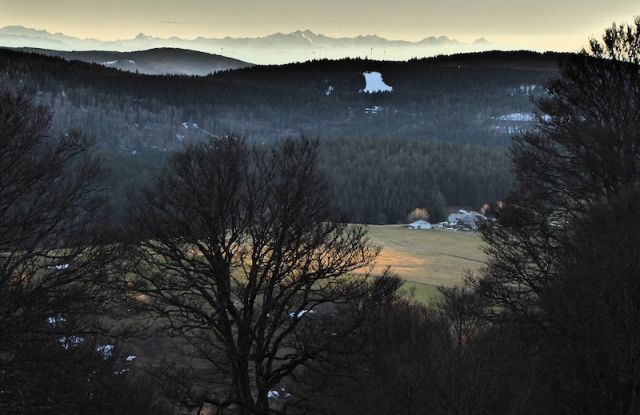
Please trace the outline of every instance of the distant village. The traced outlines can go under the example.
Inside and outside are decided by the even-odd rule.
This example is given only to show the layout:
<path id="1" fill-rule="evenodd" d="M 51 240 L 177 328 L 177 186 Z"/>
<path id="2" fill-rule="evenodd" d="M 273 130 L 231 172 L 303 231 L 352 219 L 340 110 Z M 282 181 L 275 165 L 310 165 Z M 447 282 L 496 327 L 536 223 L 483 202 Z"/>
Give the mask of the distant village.
<path id="1" fill-rule="evenodd" d="M 456 212 L 450 213 L 445 221 L 433 224 L 423 219 L 418 220 L 407 225 L 408 230 L 419 230 L 442 229 L 456 231 L 477 231 L 481 224 L 491 219 L 478 212 L 460 209 Z"/>

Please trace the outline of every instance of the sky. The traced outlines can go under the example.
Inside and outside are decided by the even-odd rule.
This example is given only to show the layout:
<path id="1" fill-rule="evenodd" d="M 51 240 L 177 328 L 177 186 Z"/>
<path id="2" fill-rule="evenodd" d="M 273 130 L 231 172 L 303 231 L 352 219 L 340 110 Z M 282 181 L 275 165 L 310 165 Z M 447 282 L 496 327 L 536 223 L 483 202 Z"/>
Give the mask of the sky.
<path id="1" fill-rule="evenodd" d="M 391 39 L 418 40 L 431 35 L 445 35 L 463 42 L 470 42 L 479 37 L 484 37 L 495 43 L 509 44 L 523 48 L 539 50 L 577 50 L 586 45 L 589 37 L 598 36 L 613 22 L 629 22 L 640 13 L 640 1 L 636 0 L 338 0 L 106 0 L 0 0 L 0 26 L 18 25 L 85 38 L 89 37 L 104 40 L 113 40 L 133 37 L 140 33 L 160 37 L 252 37 L 306 29 L 331 36 L 349 36 L 375 34 Z"/>

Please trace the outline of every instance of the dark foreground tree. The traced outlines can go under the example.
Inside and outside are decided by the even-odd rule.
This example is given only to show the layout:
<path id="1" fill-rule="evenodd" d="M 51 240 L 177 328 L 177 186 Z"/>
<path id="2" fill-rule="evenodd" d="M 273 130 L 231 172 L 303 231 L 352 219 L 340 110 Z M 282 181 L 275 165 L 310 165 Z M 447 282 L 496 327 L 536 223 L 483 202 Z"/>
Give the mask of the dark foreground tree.
<path id="1" fill-rule="evenodd" d="M 134 258 L 135 276 L 130 282 L 159 326 L 175 337 L 180 350 L 173 356 L 172 389 L 193 405 L 204 403 L 221 409 L 232 407 L 240 413 L 284 412 L 306 397 L 288 395 L 283 383 L 295 376 L 299 368 L 327 357 L 330 352 L 348 352 L 344 338 L 355 335 L 366 317 L 368 307 L 377 302 L 371 294 L 372 287 L 384 287 L 384 283 L 372 284 L 367 275 L 379 250 L 367 241 L 365 228 L 341 223 L 333 217 L 326 182 L 317 169 L 317 143 L 307 140 L 285 140 L 270 150 L 248 146 L 242 139 L 225 137 L 204 144 L 191 146 L 177 154 L 137 205 L 131 227 L 136 244 L 127 248 Z"/>
<path id="2" fill-rule="evenodd" d="M 324 386 L 318 403 L 327 414 L 417 413 L 446 414 L 634 414 L 640 412 L 640 244 L 640 122 L 640 18 L 633 25 L 611 27 L 600 42 L 592 41 L 591 52 L 572 57 L 562 66 L 562 79 L 549 84 L 549 96 L 539 104 L 539 127 L 517 139 L 512 150 L 518 179 L 516 191 L 498 212 L 498 223 L 487 223 L 483 233 L 488 242 L 489 263 L 480 279 L 471 280 L 473 291 L 445 290 L 443 302 L 430 310 L 397 303 L 381 317 L 364 352 L 349 360 L 348 369 L 341 381 Z"/>
<path id="3" fill-rule="evenodd" d="M 640 67 L 640 17 L 633 24 L 610 27 L 601 41 L 592 40 L 590 51 L 570 58 L 561 68 L 562 79 L 549 84 L 549 97 L 539 103 L 539 127 L 516 140 L 513 151 L 518 181 L 517 190 L 500 212 L 498 224 L 484 229 L 489 246 L 490 261 L 485 277 L 477 282 L 478 290 L 488 302 L 487 312 L 499 322 L 518 326 L 538 365 L 539 381 L 536 388 L 538 397 L 529 402 L 527 410 L 532 413 L 606 413 L 631 414 L 640 412 L 640 250 L 637 242 L 640 234 Z"/>
<path id="4" fill-rule="evenodd" d="M 115 351 L 105 347 L 99 316 L 104 316 L 106 304 L 110 303 L 110 295 L 97 287 L 109 258 L 108 250 L 98 244 L 97 231 L 105 216 L 100 188 L 101 171 L 99 162 L 90 153 L 91 143 L 77 132 L 57 136 L 50 133 L 50 115 L 47 110 L 33 106 L 27 98 L 2 91 L 0 95 L 0 414 L 53 413 L 105 413 L 122 412 L 119 397 L 128 395 L 123 377 L 113 372 L 123 370 L 124 358 Z"/>

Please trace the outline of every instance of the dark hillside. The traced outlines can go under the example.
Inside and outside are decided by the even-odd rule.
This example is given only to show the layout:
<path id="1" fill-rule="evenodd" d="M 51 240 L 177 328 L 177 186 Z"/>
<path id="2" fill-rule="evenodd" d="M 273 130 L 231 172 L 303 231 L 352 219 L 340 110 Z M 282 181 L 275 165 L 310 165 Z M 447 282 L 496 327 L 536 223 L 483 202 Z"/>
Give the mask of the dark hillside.
<path id="1" fill-rule="evenodd" d="M 228 57 L 189 50 L 173 48 L 160 48 L 130 52 L 102 51 L 64 51 L 29 48 L 19 48 L 18 51 L 64 58 L 66 60 L 101 64 L 106 67 L 152 75 L 172 74 L 177 75 L 197 75 L 201 76 L 220 71 L 252 66 L 252 64 Z"/>
<path id="2" fill-rule="evenodd" d="M 145 75 L 121 71 L 100 65 L 4 49 L 0 52 L 0 85 L 5 88 L 25 91 L 54 111 L 54 129 L 79 128 L 96 139 L 103 152 L 123 171 L 135 170 L 133 159 L 143 157 L 149 167 L 167 151 L 180 148 L 186 143 L 232 132 L 263 144 L 282 137 L 304 135 L 318 138 L 324 143 L 323 160 L 341 192 L 337 204 L 353 220 L 368 222 L 393 222 L 402 220 L 414 207 L 423 206 L 441 214 L 451 205 L 464 205 L 476 208 L 505 194 L 511 180 L 508 161 L 503 153 L 513 134 L 532 126 L 533 100 L 543 95 L 545 82 L 557 76 L 559 54 L 524 52 L 493 52 L 447 56 L 401 62 L 348 59 L 335 61 L 323 60 L 278 66 L 260 66 L 220 72 L 205 77 L 166 75 Z M 392 92 L 368 94 L 361 91 L 366 87 L 363 72 L 379 71 L 385 83 L 394 88 Z M 122 176 L 114 187 L 122 199 L 123 189 L 134 187 L 146 174 Z M 363 202 L 363 195 L 375 195 Z M 401 167 L 405 173 L 394 173 Z"/>
<path id="3" fill-rule="evenodd" d="M 165 143 L 166 136 L 174 136 L 182 122 L 194 122 L 207 131 L 217 135 L 232 130 L 256 139 L 268 139 L 301 132 L 319 137 L 342 136 L 392 136 L 400 138 L 416 138 L 483 145 L 503 145 L 507 143 L 502 123 L 492 118 L 511 113 L 528 112 L 532 109 L 531 97 L 543 93 L 542 85 L 556 74 L 555 69 L 559 55 L 524 52 L 489 52 L 490 58 L 481 53 L 401 62 L 386 62 L 362 60 L 319 61 L 279 66 L 263 66 L 223 72 L 206 77 L 164 76 L 147 76 L 117 71 L 102 66 L 10 51 L 3 49 L 0 53 L 0 71 L 3 84 L 23 87 L 51 102 L 64 91 L 65 95 L 55 106 L 69 106 L 81 109 L 90 107 L 97 99 L 111 110 L 122 112 L 122 102 L 130 103 L 127 113 L 150 111 L 156 113 L 166 110 L 172 114 L 155 132 L 161 142 L 141 144 L 171 147 L 179 141 Z M 365 71 L 379 71 L 394 91 L 387 94 L 362 94 Z M 76 120 L 91 131 L 95 128 L 80 117 Z M 130 135 L 140 135 L 139 126 Z"/>

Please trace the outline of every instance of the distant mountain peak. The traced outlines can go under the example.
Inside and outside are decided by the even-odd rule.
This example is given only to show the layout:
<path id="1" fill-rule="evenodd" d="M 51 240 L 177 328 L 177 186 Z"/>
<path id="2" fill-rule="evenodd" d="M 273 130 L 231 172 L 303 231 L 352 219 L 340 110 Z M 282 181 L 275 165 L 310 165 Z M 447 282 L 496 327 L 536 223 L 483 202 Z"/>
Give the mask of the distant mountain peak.
<path id="1" fill-rule="evenodd" d="M 45 33 L 49 33 L 45 30 L 41 29 L 42 30 L 32 28 L 28 28 L 23 26 L 17 25 L 10 25 L 4 27 L 0 29 L 0 31 L 7 32 L 32 32 Z"/>
<path id="2" fill-rule="evenodd" d="M 473 42 L 474 45 L 490 45 L 493 43 L 483 37 L 480 37 Z"/>
<path id="3" fill-rule="evenodd" d="M 454 39 L 452 39 L 446 36 L 443 35 L 438 37 L 432 36 L 427 37 L 423 39 L 416 43 L 422 44 L 433 45 L 451 45 L 460 44 L 460 42 Z"/>
<path id="4" fill-rule="evenodd" d="M 297 30 L 291 34 L 299 35 L 312 36 L 316 36 L 316 34 L 310 30 L 308 29 L 304 30 Z"/>
<path id="5" fill-rule="evenodd" d="M 141 32 L 133 39 L 136 40 L 153 40 L 153 37 L 145 34 Z"/>
<path id="6" fill-rule="evenodd" d="M 0 33 L 9 35 L 22 36 L 31 36 L 35 35 L 40 36 L 63 36 L 59 33 L 55 35 L 45 30 L 40 30 L 32 28 L 28 28 L 23 26 L 17 25 L 12 25 L 10 26 L 6 26 L 0 29 Z"/>

